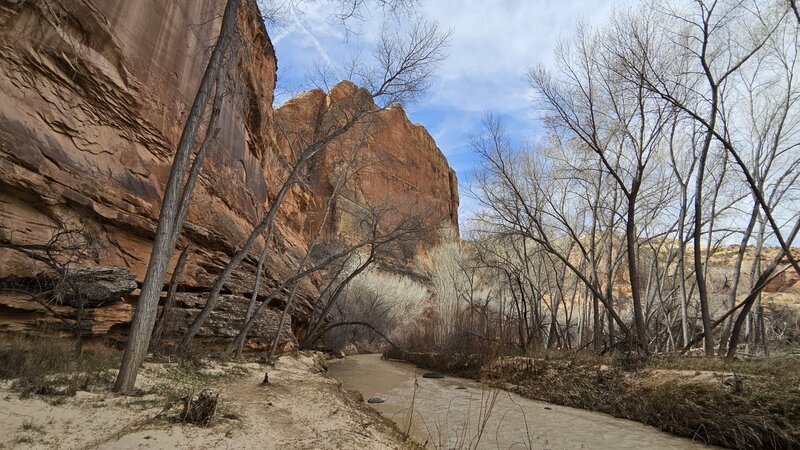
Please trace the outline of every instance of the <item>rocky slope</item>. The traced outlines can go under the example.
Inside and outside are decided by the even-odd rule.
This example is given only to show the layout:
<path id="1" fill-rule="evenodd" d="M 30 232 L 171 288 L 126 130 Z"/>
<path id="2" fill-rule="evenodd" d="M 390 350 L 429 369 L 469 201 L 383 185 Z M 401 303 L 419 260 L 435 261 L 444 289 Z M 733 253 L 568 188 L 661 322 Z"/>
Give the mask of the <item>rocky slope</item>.
<path id="1" fill-rule="evenodd" d="M 90 242 L 77 265 L 128 268 L 138 284 L 142 282 L 171 159 L 221 17 L 223 0 L 184 0 L 164 3 L 141 0 L 74 1 L 66 2 L 0 0 L 0 241 L 5 245 L 44 244 L 62 229 L 79 230 Z M 248 234 L 277 193 L 297 153 L 276 134 L 276 115 L 286 130 L 312 130 L 338 95 L 351 95 L 355 88 L 345 83 L 328 95 L 318 90 L 303 95 L 275 112 L 272 107 L 277 65 L 275 53 L 254 1 L 245 1 L 237 20 L 242 38 L 229 65 L 229 92 L 222 106 L 220 134 L 201 175 L 179 246 L 191 248 L 182 282 L 181 317 L 166 334 L 176 335 L 202 303 L 206 291 L 232 251 Z M 383 111 L 368 143 L 358 141 L 366 154 L 382 153 L 387 157 L 377 170 L 360 176 L 337 211 L 387 198 L 428 205 L 437 221 L 457 230 L 457 192 L 454 174 L 428 134 L 421 127 L 411 124 L 399 108 Z M 267 264 L 268 282 L 260 289 L 264 294 L 290 271 L 307 249 L 310 231 L 319 220 L 320 195 L 324 194 L 332 163 L 328 149 L 308 167 L 306 182 L 295 186 L 280 211 L 273 254 Z M 255 259 L 263 241 L 226 285 L 226 297 L 199 338 L 220 339 L 232 334 L 252 286 Z M 0 292 L 0 331 L 26 331 L 63 325 L 22 293 Z M 113 299 L 88 309 L 93 333 L 123 337 L 138 290 L 121 300 Z M 0 280 L 33 278 L 43 267 L 19 252 L 0 247 Z M 315 279 L 306 280 L 292 314 L 294 334 L 303 332 L 317 289 Z M 274 324 L 277 311 L 271 307 L 255 339 L 264 339 Z M 331 234 L 343 236 L 349 232 L 342 212 L 330 227 Z M 346 146 L 353 146 L 352 135 L 343 137 Z M 299 105 L 310 109 L 290 113 Z"/>

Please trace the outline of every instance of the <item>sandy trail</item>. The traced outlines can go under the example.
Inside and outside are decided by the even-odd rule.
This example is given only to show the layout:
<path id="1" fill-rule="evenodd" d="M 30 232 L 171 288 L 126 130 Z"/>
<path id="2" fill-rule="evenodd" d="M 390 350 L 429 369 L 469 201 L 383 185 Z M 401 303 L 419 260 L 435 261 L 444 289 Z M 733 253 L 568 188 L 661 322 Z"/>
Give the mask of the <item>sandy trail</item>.
<path id="1" fill-rule="evenodd" d="M 5 385 L 0 392 L 0 448 L 130 449 L 135 448 L 208 448 L 233 449 L 251 448 L 310 449 L 398 449 L 407 447 L 395 430 L 360 401 L 342 391 L 338 382 L 319 373 L 321 358 L 317 355 L 306 354 L 296 357 L 282 357 L 274 368 L 268 368 L 271 385 L 262 386 L 265 367 L 255 364 L 236 364 L 237 369 L 246 371 L 245 376 L 219 383 L 221 418 L 208 428 L 171 422 L 161 417 L 153 419 L 163 410 L 165 400 L 155 394 L 133 397 L 115 396 L 107 391 L 91 393 L 82 391 L 58 404 L 52 404 L 38 398 L 22 399 Z M 147 365 L 141 385 L 147 386 L 160 382 L 158 365 Z M 229 370 L 232 365 L 211 368 L 214 372 Z"/>

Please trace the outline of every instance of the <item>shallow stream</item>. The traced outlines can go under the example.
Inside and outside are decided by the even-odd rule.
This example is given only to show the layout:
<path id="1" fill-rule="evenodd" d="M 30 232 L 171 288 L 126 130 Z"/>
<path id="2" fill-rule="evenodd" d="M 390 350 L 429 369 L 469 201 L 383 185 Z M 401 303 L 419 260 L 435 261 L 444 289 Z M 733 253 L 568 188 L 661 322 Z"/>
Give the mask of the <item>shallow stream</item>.
<path id="1" fill-rule="evenodd" d="M 346 389 L 358 391 L 367 399 L 377 396 L 385 399 L 384 403 L 370 405 L 397 423 L 402 432 L 408 431 L 415 440 L 428 448 L 443 449 L 670 449 L 710 448 L 687 439 L 680 438 L 636 422 L 614 418 L 609 415 L 530 400 L 502 390 L 491 389 L 475 381 L 452 377 L 441 379 L 421 378 L 424 371 L 408 363 L 382 360 L 378 354 L 352 356 L 330 362 L 329 375 L 339 380 Z"/>

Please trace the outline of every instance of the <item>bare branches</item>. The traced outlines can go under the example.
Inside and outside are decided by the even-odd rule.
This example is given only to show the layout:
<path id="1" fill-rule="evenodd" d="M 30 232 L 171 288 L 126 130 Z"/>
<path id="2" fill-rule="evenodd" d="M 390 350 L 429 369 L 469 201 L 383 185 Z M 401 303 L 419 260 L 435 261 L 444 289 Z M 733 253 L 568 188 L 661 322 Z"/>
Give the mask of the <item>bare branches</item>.
<path id="1" fill-rule="evenodd" d="M 88 292 L 91 288 L 79 266 L 98 257 L 89 234 L 82 229 L 62 227 L 55 231 L 46 244 L 16 243 L 6 239 L 0 239 L 0 247 L 21 253 L 36 262 L 44 263 L 46 269 L 31 279 L 18 279 L 14 276 L 0 282 L 0 290 L 12 291 L 26 294 L 65 325 L 71 328 L 75 337 L 77 355 L 81 353 L 84 313 L 84 309 L 91 300 Z M 66 303 L 75 308 L 74 313 L 65 315 L 58 312 L 54 307 Z"/>
<path id="2" fill-rule="evenodd" d="M 446 57 L 445 52 L 450 40 L 452 31 L 442 32 L 436 23 L 417 18 L 406 33 L 384 26 L 379 41 L 372 51 L 374 63 L 367 65 L 356 64 L 353 70 L 357 83 L 363 85 L 371 92 L 374 99 L 381 105 L 389 105 L 395 103 L 406 103 L 414 100 L 429 87 L 430 79 L 435 69 Z"/>
<path id="3" fill-rule="evenodd" d="M 553 333 L 570 324 L 574 310 L 580 316 L 579 337 L 605 332 L 601 315 L 610 318 L 607 336 L 613 336 L 612 325 L 631 326 L 641 350 L 676 349 L 698 341 L 696 327 L 702 326 L 707 356 L 716 353 L 715 326 L 724 322 L 719 349 L 729 344 L 728 355 L 732 355 L 751 309 L 757 311 L 764 277 L 778 266 L 760 267 L 767 240 L 779 244 L 782 261 L 797 271 L 797 259 L 791 247 L 799 221 L 794 211 L 800 198 L 793 183 L 800 178 L 800 112 L 796 107 L 799 92 L 796 77 L 798 30 L 784 1 L 721 0 L 713 1 L 673 2 L 618 11 L 606 27 L 595 30 L 580 25 L 573 41 L 558 47 L 555 70 L 536 67 L 528 73 L 547 134 L 533 146 L 515 149 L 504 135 L 501 123 L 489 117 L 483 134 L 472 145 L 482 164 L 472 190 L 481 207 L 473 223 L 489 246 L 510 245 L 546 255 L 543 277 L 554 281 L 546 286 L 544 306 L 555 312 L 568 297 L 584 297 L 574 308 L 568 307 L 550 320 Z M 521 264 L 513 258 L 483 257 L 493 268 L 504 274 L 513 289 L 506 294 L 518 317 L 523 309 L 519 299 L 532 295 L 517 287 Z M 734 326 L 733 306 L 749 268 L 750 291 Z M 736 256 L 723 281 L 714 259 L 722 251 Z M 583 285 L 580 293 L 559 275 L 564 269 Z M 735 252 L 724 244 L 738 242 Z"/>

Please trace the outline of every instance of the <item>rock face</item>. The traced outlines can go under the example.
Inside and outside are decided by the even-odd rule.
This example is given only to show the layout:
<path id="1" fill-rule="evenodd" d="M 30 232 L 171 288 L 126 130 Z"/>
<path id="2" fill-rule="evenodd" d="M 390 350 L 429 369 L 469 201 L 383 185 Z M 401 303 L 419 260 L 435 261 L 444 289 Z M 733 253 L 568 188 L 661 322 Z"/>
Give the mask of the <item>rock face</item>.
<path id="1" fill-rule="evenodd" d="M 126 268 L 140 284 L 144 277 L 163 193 L 175 148 L 219 26 L 224 0 L 181 0 L 166 2 L 143 0 L 77 0 L 66 2 L 0 0 L 0 242 L 27 245 L 45 244 L 58 230 L 79 229 L 92 240 L 79 265 Z M 274 49 L 253 0 L 243 2 L 238 19 L 241 39 L 228 66 L 227 83 L 231 88 L 222 105 L 219 133 L 197 185 L 179 246 L 191 248 L 180 286 L 193 294 L 185 298 L 173 331 L 177 335 L 203 302 L 203 293 L 276 196 L 297 154 L 280 131 L 315 133 L 328 107 L 359 92 L 352 84 L 342 84 L 327 95 L 318 90 L 302 95 L 274 113 L 272 107 L 277 65 Z M 320 204 L 329 185 L 337 147 L 363 145 L 365 154 L 385 161 L 385 165 L 359 175 L 355 184 L 337 204 L 335 219 L 327 233 L 344 236 L 351 232 L 346 213 L 359 205 L 386 200 L 429 204 L 436 221 L 457 230 L 457 193 L 455 175 L 425 130 L 410 123 L 400 108 L 380 112 L 381 120 L 368 142 L 356 141 L 356 131 L 331 144 L 309 166 L 306 183 L 294 185 L 277 218 L 275 241 L 260 294 L 266 294 L 292 271 L 307 250 L 310 231 L 319 220 Z M 262 240 L 226 284 L 225 297 L 200 338 L 227 339 L 239 321 L 253 285 L 255 259 L 265 244 Z M 0 292 L 0 331 L 29 331 L 56 322 L 34 303 L 7 292 Z M 138 290 L 127 296 L 115 291 L 116 301 L 93 304 L 87 314 L 101 326 L 91 325 L 91 333 L 123 337 Z M 20 252 L 0 247 L 0 281 L 12 277 L 29 277 L 43 269 Z M 292 332 L 302 333 L 312 310 L 319 280 L 304 279 L 292 314 Z M 254 332 L 253 345 L 262 345 L 277 311 L 273 308 Z M 273 307 L 282 308 L 282 298 Z"/>
<path id="2" fill-rule="evenodd" d="M 0 238 L 19 244 L 45 243 L 60 228 L 79 228 L 92 237 L 95 256 L 82 263 L 129 268 L 139 282 L 143 279 L 164 188 L 176 144 L 207 59 L 209 43 L 214 41 L 224 2 L 218 0 L 162 2 L 141 0 L 77 1 L 65 2 L 0 2 L 0 152 Z M 220 132 L 194 194 L 181 246 L 192 247 L 182 283 L 197 290 L 209 286 L 230 253 L 246 236 L 280 186 L 283 167 L 273 161 L 280 156 L 274 143 L 271 106 L 276 74 L 276 57 L 260 16 L 251 2 L 245 2 L 237 22 L 247 44 L 238 46 L 229 75 L 234 93 L 223 103 Z M 273 278 L 282 277 L 302 250 L 303 237 L 292 233 L 289 219 L 282 217 L 280 233 L 286 247 L 268 263 Z M 0 277 L 30 275 L 32 261 L 16 252 L 0 248 Z M 234 294 L 252 290 L 252 261 L 235 274 L 227 288 Z M 307 315 L 315 287 L 307 282 L 297 309 L 298 316 Z M 7 302 L 1 310 L 13 308 Z"/>
<path id="3" fill-rule="evenodd" d="M 356 241 L 362 233 L 359 229 L 359 218 L 364 210 L 370 208 L 381 210 L 398 217 L 421 216 L 432 231 L 425 239 L 407 248 L 403 256 L 406 262 L 416 259 L 427 245 L 436 245 L 443 240 L 458 239 L 458 192 L 455 172 L 450 168 L 445 157 L 425 128 L 412 123 L 398 104 L 380 110 L 365 91 L 347 80 L 334 86 L 328 94 L 320 90 L 309 91 L 288 102 L 276 111 L 276 121 L 289 131 L 277 134 L 279 145 L 287 152 L 300 146 L 299 142 L 311 142 L 325 135 L 342 110 L 370 112 L 354 126 L 325 147 L 310 165 L 309 183 L 316 199 L 327 199 L 345 176 L 349 180 L 340 187 L 325 227 L 325 235 L 347 242 Z M 323 219 L 324 204 L 317 203 L 309 209 L 317 212 L 311 220 L 315 224 Z"/>

